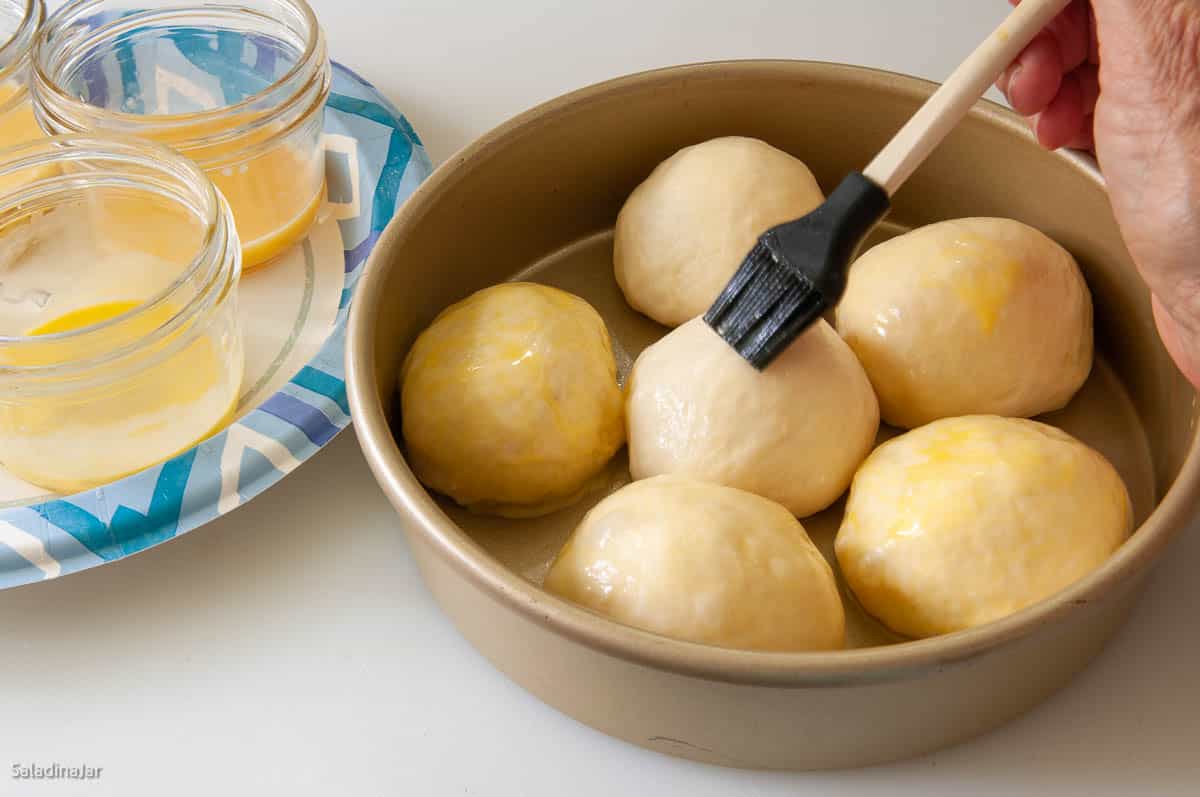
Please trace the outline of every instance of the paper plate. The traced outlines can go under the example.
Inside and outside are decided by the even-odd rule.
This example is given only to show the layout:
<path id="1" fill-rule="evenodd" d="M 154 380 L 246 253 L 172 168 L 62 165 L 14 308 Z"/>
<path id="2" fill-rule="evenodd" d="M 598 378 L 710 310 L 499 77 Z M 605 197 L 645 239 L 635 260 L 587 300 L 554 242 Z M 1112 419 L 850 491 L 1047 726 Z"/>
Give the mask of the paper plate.
<path id="1" fill-rule="evenodd" d="M 48 579 L 118 560 L 192 530 L 232 510 L 274 484 L 332 440 L 350 421 L 344 382 L 343 344 L 348 310 L 364 262 L 397 207 L 433 169 L 419 138 L 403 116 L 370 84 L 336 63 L 325 119 L 327 198 L 318 222 L 306 240 L 270 264 L 243 275 L 238 304 L 246 343 L 246 373 L 238 420 L 222 432 L 165 463 L 100 488 L 70 496 L 51 495 L 0 470 L 0 589 Z"/>

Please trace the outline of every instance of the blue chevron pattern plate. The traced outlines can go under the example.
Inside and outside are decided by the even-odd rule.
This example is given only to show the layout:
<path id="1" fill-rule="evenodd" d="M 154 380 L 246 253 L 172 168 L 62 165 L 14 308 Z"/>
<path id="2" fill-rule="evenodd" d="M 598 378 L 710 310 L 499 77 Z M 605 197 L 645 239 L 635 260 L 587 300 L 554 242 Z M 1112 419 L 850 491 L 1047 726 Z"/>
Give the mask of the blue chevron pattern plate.
<path id="1" fill-rule="evenodd" d="M 49 495 L 0 471 L 0 589 L 61 576 L 123 558 L 199 527 L 258 495 L 314 454 L 350 423 L 344 380 L 343 347 L 347 313 L 364 262 L 397 207 L 432 170 L 420 140 L 403 116 L 367 82 L 336 63 L 325 119 L 327 202 L 309 238 L 272 264 L 243 276 L 238 302 L 246 336 L 247 375 L 239 419 L 222 432 L 169 461 L 109 485 L 72 496 Z"/>

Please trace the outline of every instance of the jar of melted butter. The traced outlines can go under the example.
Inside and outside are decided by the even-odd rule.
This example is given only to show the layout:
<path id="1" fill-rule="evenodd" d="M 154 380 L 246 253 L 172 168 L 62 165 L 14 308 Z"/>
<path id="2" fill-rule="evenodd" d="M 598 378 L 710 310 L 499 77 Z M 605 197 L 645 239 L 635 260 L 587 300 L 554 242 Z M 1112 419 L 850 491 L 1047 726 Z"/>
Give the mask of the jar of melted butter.
<path id="1" fill-rule="evenodd" d="M 235 310 L 241 251 L 229 208 L 199 167 L 163 147 L 136 139 L 76 136 L 51 138 L 0 151 L 0 463 L 14 475 L 55 492 L 75 492 L 109 482 L 174 456 L 223 427 L 236 409 L 243 371 L 243 348 Z"/>
<path id="2" fill-rule="evenodd" d="M 47 19 L 33 63 L 34 106 L 39 122 L 49 133 L 118 132 L 164 143 L 201 165 L 229 203 L 242 244 L 245 268 L 263 264 L 303 238 L 317 217 L 324 193 L 324 158 L 321 141 L 324 107 L 330 88 L 330 67 L 323 34 L 311 9 L 304 0 L 242 0 L 237 4 L 181 0 L 72 0 Z"/>

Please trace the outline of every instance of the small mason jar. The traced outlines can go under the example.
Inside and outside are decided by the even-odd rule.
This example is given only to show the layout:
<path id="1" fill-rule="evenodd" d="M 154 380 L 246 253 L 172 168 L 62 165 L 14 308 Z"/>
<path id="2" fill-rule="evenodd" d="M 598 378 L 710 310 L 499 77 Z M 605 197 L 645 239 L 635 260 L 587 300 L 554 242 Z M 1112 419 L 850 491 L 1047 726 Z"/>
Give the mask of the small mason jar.
<path id="1" fill-rule="evenodd" d="M 243 349 L 235 307 L 242 255 L 230 210 L 203 171 L 166 147 L 138 139 L 80 135 L 48 138 L 0 151 L 0 187 L 0 217 L 0 464 L 13 475 L 52 491 L 75 492 L 110 482 L 178 454 L 225 425 L 236 409 L 243 371 Z"/>
<path id="2" fill-rule="evenodd" d="M 246 269 L 264 263 L 304 237 L 317 217 L 324 193 L 324 158 L 321 141 L 324 107 L 330 88 L 330 68 L 323 32 L 305 0 L 241 0 L 236 4 L 187 0 L 71 0 L 46 20 L 34 57 L 32 86 L 37 119 L 48 133 L 113 132 L 151 139 L 172 147 L 201 166 L 224 195 L 234 213 Z"/>
<path id="3" fill-rule="evenodd" d="M 29 91 L 30 63 L 34 40 L 44 21 L 45 11 L 43 0 L 0 0 L 0 147 L 16 144 L 43 137 L 35 117 Z"/>

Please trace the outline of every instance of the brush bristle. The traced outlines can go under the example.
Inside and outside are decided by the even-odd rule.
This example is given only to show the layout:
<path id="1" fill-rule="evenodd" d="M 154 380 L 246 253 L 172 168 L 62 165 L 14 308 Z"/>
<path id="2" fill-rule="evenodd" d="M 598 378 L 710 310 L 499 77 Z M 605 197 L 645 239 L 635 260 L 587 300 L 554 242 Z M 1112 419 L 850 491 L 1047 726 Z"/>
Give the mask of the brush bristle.
<path id="1" fill-rule="evenodd" d="M 760 240 L 742 263 L 733 277 L 704 316 L 704 321 L 756 369 L 763 370 L 782 352 L 801 331 L 820 317 L 826 307 L 820 293 L 811 282 L 777 260 L 771 249 Z"/>

